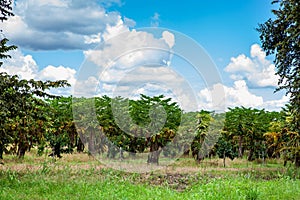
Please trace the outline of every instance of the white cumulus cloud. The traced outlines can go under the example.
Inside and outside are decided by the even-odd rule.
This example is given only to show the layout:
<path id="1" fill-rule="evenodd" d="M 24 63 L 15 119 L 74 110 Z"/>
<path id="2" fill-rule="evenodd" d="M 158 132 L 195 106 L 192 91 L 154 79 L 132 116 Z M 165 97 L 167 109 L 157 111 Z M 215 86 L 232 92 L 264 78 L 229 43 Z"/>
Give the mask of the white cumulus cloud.
<path id="1" fill-rule="evenodd" d="M 100 47 L 95 50 L 88 50 L 84 52 L 87 59 L 93 62 L 101 68 L 111 67 L 118 68 L 122 70 L 126 70 L 138 65 L 153 64 L 159 64 L 166 65 L 171 58 L 171 54 L 170 49 L 175 45 L 175 39 L 173 34 L 167 31 L 163 32 L 161 38 L 157 38 L 152 34 L 148 32 L 144 31 L 134 30 L 136 29 L 131 30 L 125 25 L 120 17 L 118 23 L 114 26 L 108 25 L 105 32 L 103 34 L 103 42 Z"/>
<path id="2" fill-rule="evenodd" d="M 241 80 L 239 81 L 235 81 L 233 87 L 229 87 L 221 84 L 216 84 L 211 88 L 206 88 L 200 91 L 199 95 L 200 101 L 200 106 L 204 108 L 205 109 L 214 110 L 218 110 L 219 108 L 223 108 L 239 106 L 252 107 L 256 107 L 262 104 L 263 104 L 263 98 L 250 93 L 247 86 L 245 81 Z M 220 91 L 224 90 L 222 91 L 224 91 L 223 95 L 219 95 Z M 212 102 L 214 101 L 215 103 Z"/>
<path id="3" fill-rule="evenodd" d="M 67 80 L 69 84 L 74 85 L 76 81 L 75 76 L 77 71 L 68 67 L 60 66 L 57 67 L 50 65 L 40 71 L 37 76 L 38 76 L 39 79 L 44 80 L 49 80 L 53 81 L 62 80 Z"/>
<path id="4" fill-rule="evenodd" d="M 289 96 L 283 95 L 281 99 L 276 100 L 272 100 L 264 102 L 264 103 L 261 107 L 261 108 L 265 108 L 267 110 L 274 110 L 278 111 L 282 109 L 281 108 L 285 107 L 285 105 L 289 102 L 290 96 L 288 95 Z"/>
<path id="5" fill-rule="evenodd" d="M 231 62 L 226 66 L 225 71 L 231 73 L 230 77 L 234 80 L 244 80 L 248 82 L 250 86 L 257 87 L 278 87 L 278 82 L 279 76 L 275 75 L 276 71 L 274 64 L 266 58 L 266 54 L 258 44 L 252 44 L 250 52 L 251 57 L 247 57 L 246 55 L 242 54 L 236 57 L 231 58 Z"/>
<path id="6" fill-rule="evenodd" d="M 268 110 L 280 110 L 288 101 L 290 97 L 284 96 L 278 100 L 265 101 L 262 96 L 258 96 L 250 92 L 246 82 L 243 80 L 238 80 L 240 81 L 235 81 L 233 86 L 231 87 L 226 86 L 220 83 L 215 85 L 211 88 L 205 88 L 198 93 L 200 109 L 214 110 L 221 111 L 225 108 L 231 107 L 238 107 L 243 106 L 245 107 L 264 108 Z M 224 91 L 224 93 L 221 92 Z"/>
<path id="7" fill-rule="evenodd" d="M 130 30 L 120 17 L 118 22 L 115 26 L 108 25 L 102 36 L 103 41 L 97 49 L 84 51 L 86 61 L 83 65 L 80 76 L 85 78 L 79 80 L 85 82 L 91 76 L 97 75 L 99 80 L 100 86 L 99 91 L 103 94 L 111 96 L 117 93 L 121 96 L 125 96 L 134 95 L 131 90 L 144 91 L 149 94 L 153 94 L 154 90 L 150 90 L 150 86 L 161 85 L 161 90 L 155 90 L 159 94 L 166 93 L 166 89 L 162 85 L 167 82 L 175 84 L 171 85 L 167 87 L 179 88 L 183 80 L 173 74 L 170 66 L 172 55 L 172 48 L 176 43 L 174 35 L 168 31 L 163 31 L 160 36 L 159 34 L 154 35 L 150 30 Z M 87 91 L 86 96 L 91 96 L 90 91 Z M 89 70 L 84 69 L 94 69 L 92 74 Z"/>

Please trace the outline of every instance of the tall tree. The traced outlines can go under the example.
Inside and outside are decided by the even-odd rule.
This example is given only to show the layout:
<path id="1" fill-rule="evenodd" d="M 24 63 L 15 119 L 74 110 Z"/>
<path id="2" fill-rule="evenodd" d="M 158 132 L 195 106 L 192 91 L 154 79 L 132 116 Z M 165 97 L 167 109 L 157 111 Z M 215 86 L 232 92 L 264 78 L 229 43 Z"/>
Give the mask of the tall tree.
<path id="1" fill-rule="evenodd" d="M 41 98 L 56 98 L 57 96 L 46 93 L 46 90 L 53 88 L 68 86 L 67 81 L 45 81 L 25 80 L 19 79 L 19 77 L 15 75 L 9 75 L 5 73 L 0 73 L 0 133 L 1 137 L 0 146 L 0 159 L 2 154 L 8 144 L 13 142 L 18 149 L 17 152 L 19 157 L 23 157 L 25 155 L 25 151 L 30 147 L 33 140 L 36 136 L 33 130 L 33 125 L 36 121 L 44 119 L 43 114 L 41 111 L 40 107 L 44 107 L 45 103 Z"/>
<path id="2" fill-rule="evenodd" d="M 258 31 L 260 32 L 260 38 L 262 42 L 262 46 L 268 55 L 275 54 L 275 60 L 274 60 L 277 70 L 276 74 L 280 76 L 279 83 L 279 87 L 277 90 L 285 89 L 290 96 L 291 112 L 293 118 L 292 122 L 293 126 L 292 128 L 296 135 L 298 136 L 293 138 L 300 138 L 300 66 L 300 4 L 299 0 L 276 0 L 271 3 L 279 5 L 278 9 L 272 10 L 273 14 L 275 15 L 275 19 L 270 19 L 264 23 L 259 25 Z M 294 146 L 295 167 L 300 167 L 300 151 L 299 147 Z M 296 142 L 291 144 L 296 144 L 300 142 Z"/>
<path id="3" fill-rule="evenodd" d="M 23 80 L 15 75 L 9 75 L 5 73 L 0 73 L 0 141 L 0 159 L 2 159 L 3 152 L 5 151 L 8 144 L 14 143 L 15 148 L 19 157 L 24 157 L 26 150 L 30 149 L 33 142 L 37 141 L 39 137 L 39 133 L 36 129 L 37 125 L 39 127 L 45 118 L 41 109 L 45 104 L 44 98 L 56 98 L 57 96 L 48 93 L 48 89 L 69 86 L 68 82 L 63 80 L 55 81 L 51 81 Z M 1 23 L 9 18 L 8 17 L 13 16 L 12 8 L 13 0 L 0 0 L 0 17 Z M 8 52 L 17 48 L 15 45 L 8 46 L 7 44 L 9 40 L 5 37 L 0 42 L 0 67 L 3 63 L 3 59 L 11 58 Z"/>

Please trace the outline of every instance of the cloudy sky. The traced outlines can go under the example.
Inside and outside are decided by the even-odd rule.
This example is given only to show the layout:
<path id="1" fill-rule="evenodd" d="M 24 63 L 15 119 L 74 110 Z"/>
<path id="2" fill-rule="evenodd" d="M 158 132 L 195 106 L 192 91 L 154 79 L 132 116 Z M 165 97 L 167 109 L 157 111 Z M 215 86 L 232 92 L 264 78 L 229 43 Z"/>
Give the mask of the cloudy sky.
<path id="1" fill-rule="evenodd" d="M 270 11 L 272 7 L 269 1 L 254 0 L 248 1 L 233 0 L 229 1 L 218 0 L 206 1 L 187 0 L 181 3 L 171 0 L 20 0 L 15 0 L 14 10 L 15 16 L 0 25 L 4 35 L 9 38 L 12 44 L 16 44 L 19 48 L 11 54 L 13 58 L 5 61 L 4 66 L 0 70 L 13 74 L 17 74 L 25 79 L 59 80 L 66 79 L 74 87 L 51 92 L 66 95 L 120 95 L 134 98 L 138 93 L 145 93 L 151 95 L 162 93 L 175 99 L 187 110 L 194 109 L 193 101 L 199 109 L 219 109 L 220 105 L 224 107 L 244 106 L 249 107 L 265 108 L 269 110 L 278 110 L 288 101 L 283 92 L 273 93 L 277 85 L 277 79 L 271 57 L 267 57 L 261 48 L 258 32 L 254 28 L 272 16 Z M 196 56 L 202 63 L 203 73 L 197 73 L 194 65 L 185 60 L 190 54 L 193 60 Z M 202 51 L 195 50 L 191 47 L 195 42 Z M 211 76 L 220 76 L 211 81 Z M 153 27 L 148 30 L 143 27 Z"/>

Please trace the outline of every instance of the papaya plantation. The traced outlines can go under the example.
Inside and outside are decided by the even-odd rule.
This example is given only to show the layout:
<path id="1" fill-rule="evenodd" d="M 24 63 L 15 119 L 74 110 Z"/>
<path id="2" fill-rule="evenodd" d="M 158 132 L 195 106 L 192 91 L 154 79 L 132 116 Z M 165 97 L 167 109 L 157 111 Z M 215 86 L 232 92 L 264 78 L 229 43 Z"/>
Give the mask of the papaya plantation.
<path id="1" fill-rule="evenodd" d="M 232 159 L 239 157 L 248 159 L 248 161 L 272 159 L 284 159 L 285 163 L 295 161 L 294 152 L 289 147 L 293 145 L 297 146 L 298 135 L 292 131 L 290 123 L 292 119 L 291 113 L 288 106 L 280 112 L 271 112 L 257 109 L 241 107 L 231 108 L 225 113 L 217 113 L 209 111 L 203 111 L 186 112 L 173 100 L 162 95 L 150 97 L 142 94 L 139 99 L 134 100 L 121 97 L 112 97 L 105 96 L 92 98 L 64 97 L 49 94 L 45 91 L 51 88 L 69 86 L 65 81 L 49 82 L 20 80 L 17 76 L 12 76 L 1 73 L 1 91 L 0 108 L 1 132 L 0 155 L 2 160 L 4 154 L 14 154 L 20 158 L 24 157 L 25 153 L 33 148 L 37 148 L 39 156 L 47 152 L 49 156 L 61 158 L 63 153 L 71 153 L 75 151 L 100 155 L 112 159 L 127 159 L 141 153 L 148 153 L 148 158 L 144 161 L 150 164 L 159 164 L 159 158 L 179 156 L 191 156 L 199 163 L 205 159 L 213 157 L 223 158 L 225 167 L 225 157 Z M 172 142 L 172 148 L 165 148 Z"/>

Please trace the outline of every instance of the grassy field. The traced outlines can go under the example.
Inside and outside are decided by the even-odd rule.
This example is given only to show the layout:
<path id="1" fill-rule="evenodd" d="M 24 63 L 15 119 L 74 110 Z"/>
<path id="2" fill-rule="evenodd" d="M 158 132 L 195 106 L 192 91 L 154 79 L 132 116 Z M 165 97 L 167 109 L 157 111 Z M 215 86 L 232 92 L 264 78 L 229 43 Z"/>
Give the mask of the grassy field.
<path id="1" fill-rule="evenodd" d="M 85 154 L 64 155 L 62 159 L 55 161 L 46 157 L 36 157 L 29 154 L 22 160 L 18 160 L 13 157 L 7 157 L 3 160 L 5 164 L 0 166 L 0 199 L 125 199 L 226 199 L 300 199 L 300 185 L 299 174 L 290 169 L 283 168 L 281 161 L 267 161 L 268 164 L 254 163 L 249 163 L 244 160 L 227 161 L 228 168 L 222 167 L 222 161 L 217 159 L 205 160 L 202 164 L 198 165 L 191 158 L 182 158 L 172 165 L 163 170 L 144 174 L 128 173 L 109 169 L 102 165 L 97 161 Z"/>

